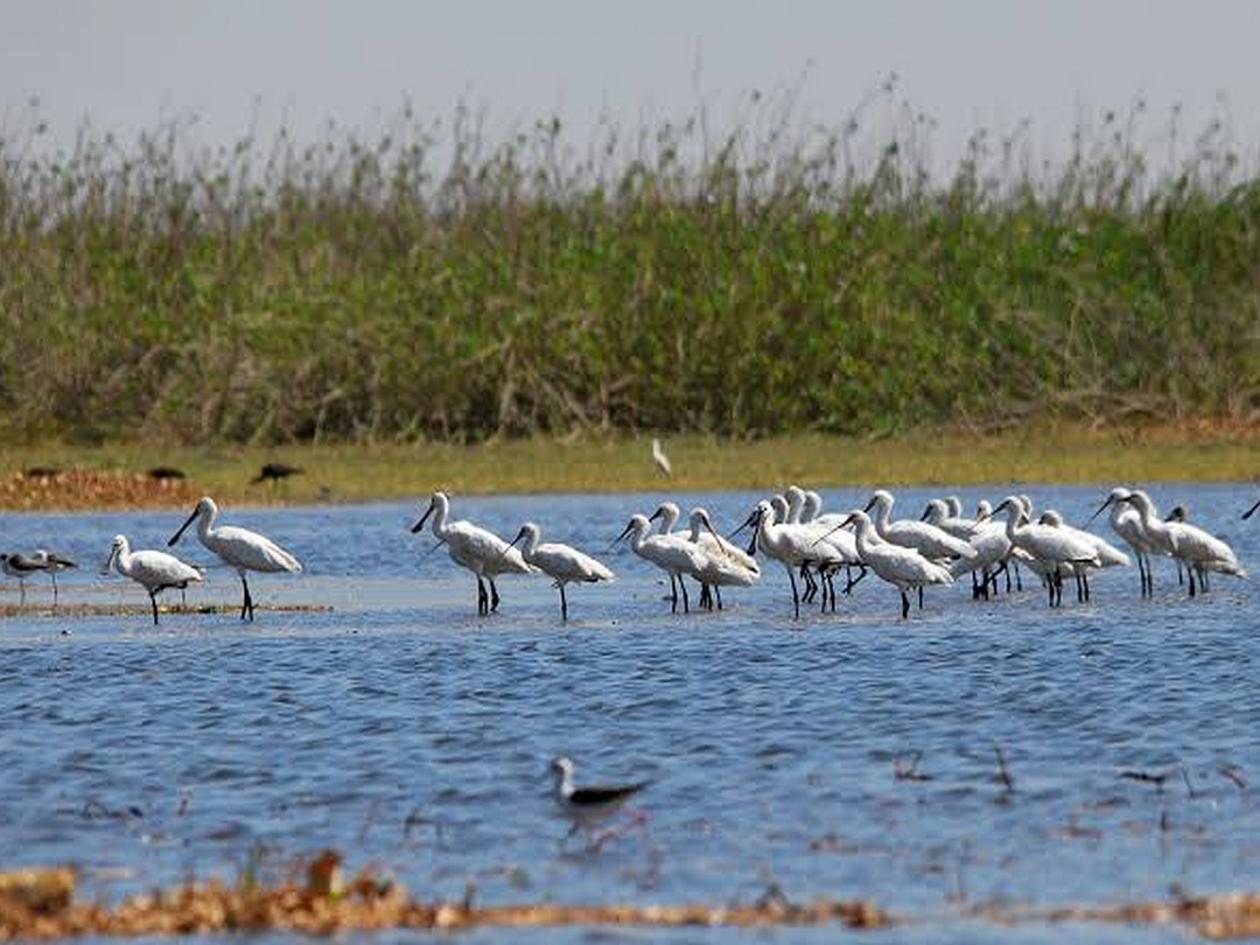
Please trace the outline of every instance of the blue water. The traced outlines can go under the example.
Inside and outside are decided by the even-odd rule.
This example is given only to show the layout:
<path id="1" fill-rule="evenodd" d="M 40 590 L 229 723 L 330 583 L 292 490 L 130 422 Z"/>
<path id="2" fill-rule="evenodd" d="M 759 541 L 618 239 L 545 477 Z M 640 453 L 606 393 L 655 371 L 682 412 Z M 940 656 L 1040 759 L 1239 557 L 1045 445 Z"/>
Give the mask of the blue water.
<path id="1" fill-rule="evenodd" d="M 417 504 L 224 511 L 224 520 L 267 532 L 306 562 L 306 573 L 252 581 L 259 605 L 324 604 L 328 612 L 260 611 L 253 626 L 225 614 L 104 617 L 32 616 L 0 620 L 0 842 L 4 864 L 77 862 L 90 888 L 109 897 L 198 875 L 236 876 L 251 861 L 268 877 L 285 876 L 294 858 L 332 846 L 347 852 L 350 867 L 375 865 L 421 895 L 461 897 L 471 883 L 481 903 L 530 900 L 667 902 L 753 900 L 775 883 L 790 897 L 864 897 L 931 923 L 879 934 L 883 940 L 1009 940 L 1012 932 L 962 922 L 961 909 L 979 902 L 1099 903 L 1260 886 L 1260 646 L 1253 583 L 1217 576 L 1211 594 L 1187 601 L 1169 562 L 1157 562 L 1157 597 L 1141 601 L 1135 568 L 1098 574 L 1091 603 L 1051 611 L 1027 574 L 1024 593 L 973 604 L 967 585 L 929 591 L 926 609 L 900 622 L 898 593 L 870 577 L 832 614 L 793 621 L 786 576 L 770 567 L 761 586 L 727 593 L 725 613 L 670 615 L 664 583 L 624 547 L 601 554 L 633 511 L 651 511 L 659 495 L 456 498 L 455 511 L 510 536 L 527 516 L 544 524 L 546 534 L 602 555 L 619 575 L 614 585 L 570 589 L 571 623 L 560 626 L 556 594 L 543 579 L 503 577 L 500 614 L 475 617 L 475 584 L 426 536 L 409 535 Z M 148 603 L 138 586 L 94 573 L 117 531 L 138 547 L 161 547 L 183 514 L 0 515 L 0 545 L 54 547 L 80 558 L 82 570 L 62 577 L 62 601 Z M 571 841 L 549 798 L 548 759 L 560 752 L 579 762 L 579 781 L 652 779 L 639 805 L 648 822 L 593 854 Z M 1260 568 L 1260 526 L 1237 521 L 1253 498 L 1249 487 L 1167 486 L 1153 490 L 1161 504 L 1188 503 L 1195 521 L 1231 540 L 1244 563 Z M 1065 926 L 1017 931 L 1020 938 L 1111 941 L 1172 937 L 1178 932 Z M 1030 488 L 1035 500 L 1081 523 L 1101 497 L 1101 489 Z M 682 505 L 705 504 L 728 531 L 748 514 L 754 495 L 681 496 Z M 236 575 L 217 567 L 189 602 L 239 603 Z M 918 753 L 923 781 L 895 780 L 894 761 Z M 904 490 L 895 513 L 918 515 L 928 490 Z M 1170 774 L 1162 789 L 1121 777 L 1126 769 Z M 679 941 L 745 938 L 746 933 L 689 930 Z M 833 491 L 829 510 L 861 504 L 865 493 Z M 179 549 L 188 560 L 213 561 L 191 535 Z M 1007 758 L 1013 793 L 997 777 L 996 749 Z M 47 583 L 32 581 L 27 602 L 48 601 Z M 1228 763 L 1248 780 L 1241 790 L 1218 770 Z M 799 929 L 764 934 L 799 941 Z M 585 940 L 578 930 L 545 940 Z"/>

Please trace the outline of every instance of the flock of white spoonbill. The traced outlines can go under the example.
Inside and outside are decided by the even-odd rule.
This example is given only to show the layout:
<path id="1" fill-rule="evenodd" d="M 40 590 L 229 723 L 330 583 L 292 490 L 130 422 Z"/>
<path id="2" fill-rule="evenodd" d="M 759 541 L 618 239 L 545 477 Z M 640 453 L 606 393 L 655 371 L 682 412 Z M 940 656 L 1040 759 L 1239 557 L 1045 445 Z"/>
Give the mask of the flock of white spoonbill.
<path id="1" fill-rule="evenodd" d="M 1073 579 L 1079 601 L 1088 601 L 1091 570 L 1130 565 L 1130 556 L 1099 536 L 1067 524 L 1059 513 L 1047 509 L 1033 522 L 1033 504 L 1026 495 L 1009 495 L 994 508 L 982 500 L 973 518 L 964 517 L 960 501 L 952 497 L 930 501 L 919 520 L 892 519 L 894 497 L 878 489 L 864 508 L 824 515 L 819 494 L 792 486 L 782 494 L 760 502 L 730 538 L 720 536 L 705 508 L 692 509 L 688 530 L 673 532 L 681 511 L 672 501 L 661 504 L 650 516 L 634 514 L 614 543 L 629 538 L 634 553 L 670 576 L 672 609 L 677 609 L 680 593 L 684 612 L 690 609 L 686 578 L 701 585 L 700 606 L 722 608 L 721 588 L 750 586 L 762 577 L 756 554 L 782 564 L 790 581 L 795 616 L 821 593 L 821 608 L 836 610 L 835 576 L 844 571 L 846 595 L 869 572 L 899 589 L 902 619 L 909 616 L 911 590 L 916 592 L 921 606 L 924 586 L 954 583 L 960 576 L 971 575 L 973 597 L 988 599 L 1004 577 L 1009 592 L 1012 572 L 1020 585 L 1020 565 L 1041 577 L 1051 607 L 1061 606 L 1064 578 Z M 477 576 L 479 614 L 495 612 L 500 600 L 494 579 L 500 574 L 541 572 L 553 580 L 560 593 L 562 619 L 568 614 L 565 586 L 572 582 L 595 583 L 613 579 L 613 572 L 588 555 L 564 543 L 540 544 L 541 528 L 527 522 L 511 543 L 468 521 L 451 519 L 448 495 L 437 491 L 412 531 L 420 532 L 431 517 L 433 536 L 448 547 L 451 559 Z M 1207 586 L 1211 572 L 1246 577 L 1232 549 L 1222 540 L 1185 521 L 1182 513 L 1162 519 L 1146 492 L 1117 487 L 1110 492 L 1093 517 L 1110 508 L 1112 528 L 1138 559 L 1142 595 L 1152 593 L 1151 555 L 1170 555 L 1184 573 L 1191 597 Z M 752 539 L 745 550 L 729 540 L 748 527 Z M 796 582 L 797 573 L 806 586 L 802 596 Z"/>
<path id="2" fill-rule="evenodd" d="M 1094 533 L 1070 525 L 1054 510 L 1043 510 L 1035 522 L 1032 501 L 1025 495 L 1009 495 L 994 507 L 981 500 L 973 517 L 966 517 L 957 498 L 932 499 L 919 519 L 893 519 L 894 496 L 877 489 L 863 508 L 841 513 L 823 513 L 819 493 L 794 487 L 759 503 L 729 538 L 720 535 L 706 509 L 693 508 L 686 528 L 675 533 L 681 510 L 672 502 L 664 502 L 649 516 L 634 514 L 613 544 L 628 538 L 635 554 L 670 576 L 672 609 L 690 610 L 687 578 L 700 584 L 699 606 L 722 609 L 722 588 L 748 587 L 762 578 L 756 555 L 783 565 L 790 582 L 795 616 L 821 593 L 821 609 L 836 609 L 835 577 L 843 571 L 846 595 L 869 573 L 899 589 L 902 619 L 909 617 L 911 590 L 922 607 L 925 586 L 950 584 L 970 574 L 973 597 L 988 599 L 1002 581 L 1022 587 L 1021 566 L 1041 578 L 1051 607 L 1061 606 L 1064 578 L 1074 581 L 1078 601 L 1088 601 L 1092 570 L 1130 565 L 1130 556 Z M 562 620 L 568 618 L 567 584 L 611 582 L 614 572 L 591 556 L 567 544 L 543 542 L 541 526 L 527 521 L 511 542 L 469 521 L 451 519 L 449 497 L 439 490 L 411 531 L 418 534 L 427 524 L 453 561 L 477 577 L 479 615 L 494 613 L 501 602 L 495 578 L 506 573 L 545 574 L 559 591 Z M 1247 577 L 1228 543 L 1189 522 L 1180 507 L 1164 519 L 1145 491 L 1118 487 L 1111 490 L 1090 520 L 1110 509 L 1110 526 L 1136 557 L 1143 596 L 1153 594 L 1152 556 L 1172 557 L 1192 596 L 1208 587 L 1211 573 Z M 247 573 L 300 572 L 303 566 L 294 556 L 262 534 L 231 526 L 216 526 L 218 507 L 206 496 L 167 543 L 172 547 L 195 521 L 201 543 L 240 575 L 243 593 L 241 620 L 255 617 Z M 162 550 L 132 550 L 125 535 L 115 536 L 101 572 L 116 571 L 142 585 L 150 596 L 155 624 L 158 620 L 157 594 L 203 580 L 201 570 Z M 29 574 L 74 567 L 72 560 L 45 552 L 0 555 L 0 568 L 23 581 Z M 752 535 L 746 550 L 730 540 L 747 528 Z M 1248 519 L 1260 506 L 1259 501 L 1242 516 Z M 805 586 L 803 595 L 796 584 L 798 573 Z"/>

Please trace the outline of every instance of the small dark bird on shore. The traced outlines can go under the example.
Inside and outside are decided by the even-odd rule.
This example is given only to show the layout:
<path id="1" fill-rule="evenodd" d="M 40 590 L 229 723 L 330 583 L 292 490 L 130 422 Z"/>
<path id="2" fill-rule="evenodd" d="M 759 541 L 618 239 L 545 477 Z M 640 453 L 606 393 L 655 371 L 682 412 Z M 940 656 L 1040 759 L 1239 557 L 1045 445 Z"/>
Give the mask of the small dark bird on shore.
<path id="1" fill-rule="evenodd" d="M 258 484 L 268 480 L 276 482 L 294 475 L 303 473 L 304 469 L 283 463 L 267 463 L 261 467 L 259 475 L 252 480 L 250 484 Z"/>
<path id="2" fill-rule="evenodd" d="M 185 480 L 186 474 L 181 470 L 171 466 L 157 466 L 150 468 L 147 472 L 147 477 L 160 481 L 177 480 Z"/>

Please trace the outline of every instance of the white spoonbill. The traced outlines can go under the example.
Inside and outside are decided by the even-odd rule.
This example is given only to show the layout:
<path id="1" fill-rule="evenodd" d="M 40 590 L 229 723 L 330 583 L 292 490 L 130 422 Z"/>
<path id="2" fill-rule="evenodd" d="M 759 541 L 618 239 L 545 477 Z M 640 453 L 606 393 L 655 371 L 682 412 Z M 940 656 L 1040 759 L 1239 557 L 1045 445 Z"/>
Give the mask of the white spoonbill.
<path id="1" fill-rule="evenodd" d="M 562 611 L 562 620 L 567 620 L 567 602 L 565 586 L 571 582 L 596 583 L 602 581 L 612 581 L 615 577 L 611 570 L 590 556 L 566 544 L 550 542 L 540 544 L 541 530 L 535 522 L 526 522 L 509 545 L 511 547 L 524 540 L 520 550 L 524 561 L 553 579 L 559 591 Z"/>
<path id="2" fill-rule="evenodd" d="M 1022 549 L 1045 568 L 1050 606 L 1060 606 L 1062 594 L 1062 573 L 1066 569 L 1075 576 L 1078 572 L 1073 565 L 1101 566 L 1099 553 L 1093 544 L 1076 537 L 1063 529 L 1046 525 L 1029 524 L 1022 497 L 1010 495 L 991 511 L 994 516 L 1003 511 L 1007 511 L 1006 536 L 1014 547 Z"/>
<path id="3" fill-rule="evenodd" d="M 692 510 L 689 520 L 690 530 L 687 540 L 701 549 L 707 557 L 707 564 L 701 572 L 701 580 L 703 589 L 701 602 L 711 608 L 715 597 L 718 610 L 722 610 L 721 587 L 726 586 L 746 587 L 756 583 L 760 576 L 760 569 L 755 559 L 744 550 L 718 534 L 706 509 L 698 507 Z M 707 596 L 711 587 L 713 593 L 711 598 Z"/>
<path id="4" fill-rule="evenodd" d="M 254 620 L 254 606 L 246 576 L 247 572 L 275 573 L 279 572 L 298 573 L 303 567 L 296 557 L 263 535 L 235 526 L 214 527 L 219 509 L 211 497 L 203 497 L 199 501 L 190 516 L 168 542 L 168 547 L 173 547 L 188 527 L 196 520 L 198 538 L 204 546 L 237 571 L 241 579 L 243 590 L 242 619 Z"/>
<path id="5" fill-rule="evenodd" d="M 853 526 L 856 536 L 856 547 L 863 564 L 870 568 L 876 575 L 900 589 L 902 604 L 901 617 L 906 620 L 909 616 L 910 602 L 907 591 L 929 585 L 953 583 L 954 578 L 947 568 L 929 559 L 914 548 L 882 540 L 868 515 L 863 510 L 853 510 L 834 530 Z"/>
<path id="6" fill-rule="evenodd" d="M 921 517 L 921 521 L 941 530 L 954 537 L 969 543 L 977 528 L 975 520 L 966 518 L 953 514 L 951 505 L 944 499 L 936 499 L 929 500 Z"/>
<path id="7" fill-rule="evenodd" d="M 1102 568 L 1128 566 L 1130 562 L 1127 555 L 1100 537 L 1092 533 L 1067 524 L 1061 513 L 1053 509 L 1047 509 L 1038 517 L 1038 524 L 1061 529 L 1087 543 L 1092 544 L 1098 554 L 1099 565 L 1076 565 L 1073 569 L 1075 575 L 1078 579 L 1078 601 L 1090 601 L 1090 593 L 1088 571 L 1095 567 Z"/>
<path id="8" fill-rule="evenodd" d="M 801 600 L 795 580 L 795 569 L 803 565 L 811 565 L 822 568 L 843 566 L 845 562 L 841 552 L 834 546 L 817 538 L 809 526 L 791 525 L 781 521 L 786 515 L 787 506 L 784 498 L 776 496 L 772 501 L 761 500 L 740 529 L 751 526 L 754 531 L 753 546 L 783 564 L 788 574 L 793 595 L 795 619 L 799 619 Z"/>
<path id="9" fill-rule="evenodd" d="M 494 578 L 503 573 L 532 573 L 536 570 L 525 561 L 520 551 L 495 534 L 466 520 L 450 520 L 450 499 L 444 492 L 435 491 L 425 512 L 410 530 L 413 534 L 421 531 L 432 515 L 432 532 L 439 542 L 447 545 L 450 557 L 455 563 L 472 572 L 477 577 L 478 595 L 478 614 L 484 616 L 496 611 L 500 601 Z M 485 581 L 489 581 L 490 595 L 486 593 Z"/>
<path id="10" fill-rule="evenodd" d="M 969 543 L 923 521 L 903 520 L 891 521 L 891 515 L 894 499 L 890 493 L 883 489 L 875 491 L 863 511 L 868 513 L 874 510 L 873 522 L 877 535 L 886 542 L 913 548 L 927 558 L 934 560 L 975 557 L 976 553 Z"/>
<path id="11" fill-rule="evenodd" d="M 1104 511 L 1110 507 L 1110 523 L 1114 532 L 1131 548 L 1138 563 L 1140 575 L 1141 596 L 1153 596 L 1153 576 L 1150 557 L 1151 553 L 1156 550 L 1142 528 L 1141 518 L 1136 508 L 1125 501 L 1130 494 L 1130 490 L 1123 487 L 1114 487 L 1104 501 L 1095 511 L 1091 517 L 1091 521 Z"/>
<path id="12" fill-rule="evenodd" d="M 144 587 L 150 598 L 154 625 L 158 626 L 159 614 L 156 598 L 159 593 L 168 588 L 185 589 L 189 583 L 202 582 L 202 574 L 196 568 L 165 552 L 156 550 L 141 550 L 132 552 L 127 538 L 122 534 L 115 536 L 108 556 L 101 568 L 101 574 L 107 574 L 113 569 Z"/>
<path id="13" fill-rule="evenodd" d="M 1160 520 L 1153 500 L 1143 490 L 1133 490 L 1122 501 L 1137 509 L 1143 531 L 1156 549 L 1172 555 L 1186 565 L 1189 594 L 1192 598 L 1196 593 L 1195 571 L 1212 571 L 1243 578 L 1247 577 L 1234 552 L 1226 542 L 1191 524 L 1182 522 L 1165 522 Z"/>
<path id="14" fill-rule="evenodd" d="M 650 535 L 651 523 L 643 514 L 634 514 L 621 534 L 614 540 L 613 545 L 630 536 L 632 550 L 638 555 L 671 575 L 671 589 L 675 580 L 681 585 L 685 613 L 689 613 L 689 601 L 686 586 L 681 579 L 684 573 L 699 581 L 707 563 L 707 557 L 700 548 L 676 536 Z M 677 609 L 677 591 L 672 594 L 672 611 Z"/>

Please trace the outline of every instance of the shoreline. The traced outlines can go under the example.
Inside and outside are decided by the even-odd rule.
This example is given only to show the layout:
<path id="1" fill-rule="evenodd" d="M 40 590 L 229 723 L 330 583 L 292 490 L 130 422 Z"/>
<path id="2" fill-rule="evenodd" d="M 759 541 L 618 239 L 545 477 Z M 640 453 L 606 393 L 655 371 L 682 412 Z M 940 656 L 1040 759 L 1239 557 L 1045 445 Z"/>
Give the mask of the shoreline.
<path id="1" fill-rule="evenodd" d="M 996 433 L 978 433 L 957 428 L 931 429 L 880 439 L 797 434 L 754 440 L 722 440 L 695 434 L 662 439 L 675 471 L 667 479 L 651 461 L 651 435 L 505 440 L 470 446 L 441 443 L 191 447 L 142 442 L 86 446 L 49 441 L 8 447 L 0 461 L 0 512 L 59 512 L 186 507 L 204 493 L 235 506 L 327 505 L 420 498 L 439 488 L 463 494 L 600 493 L 629 491 L 682 492 L 781 488 L 792 482 L 819 488 L 855 486 L 964 486 L 1046 482 L 1077 484 L 1254 481 L 1260 469 L 1260 429 L 1203 422 L 1120 430 L 1063 423 Z M 279 482 L 251 483 L 264 463 L 282 461 L 303 470 Z M 158 466 L 176 467 L 187 478 L 162 481 L 148 477 L 146 470 Z M 36 468 L 59 471 L 48 475 L 29 475 Z"/>

